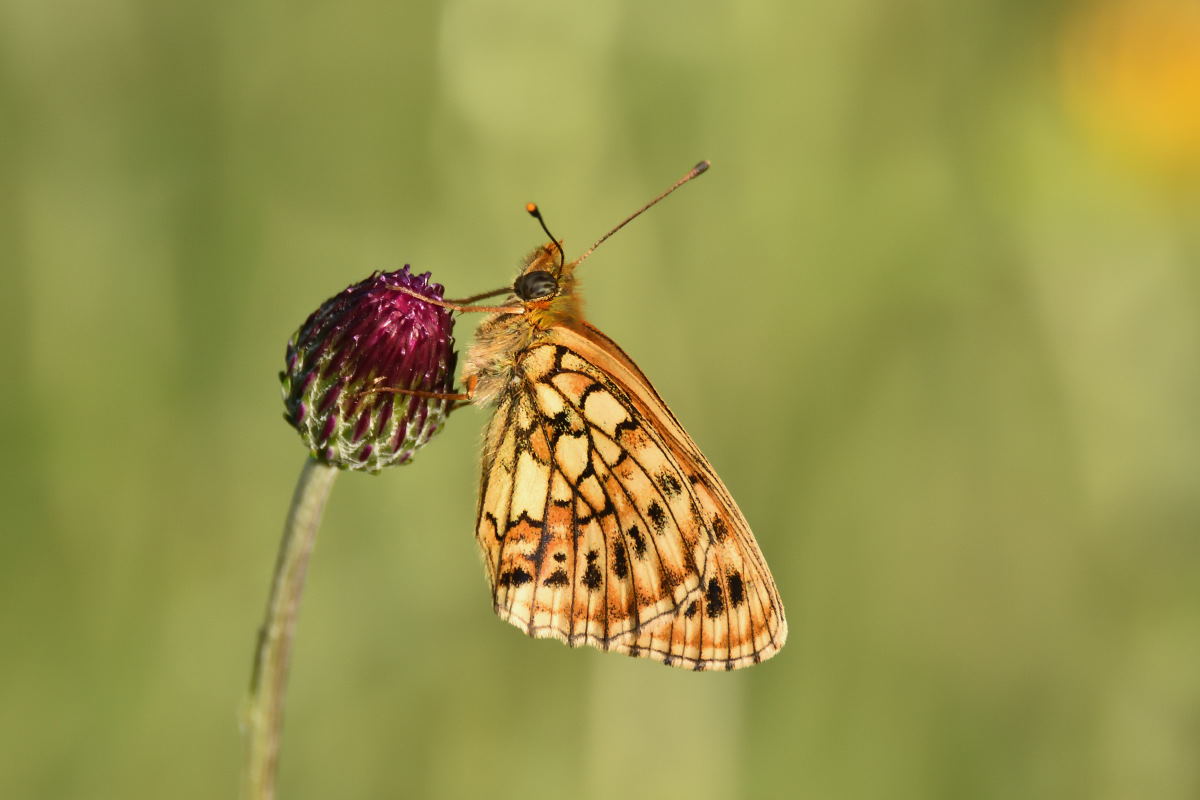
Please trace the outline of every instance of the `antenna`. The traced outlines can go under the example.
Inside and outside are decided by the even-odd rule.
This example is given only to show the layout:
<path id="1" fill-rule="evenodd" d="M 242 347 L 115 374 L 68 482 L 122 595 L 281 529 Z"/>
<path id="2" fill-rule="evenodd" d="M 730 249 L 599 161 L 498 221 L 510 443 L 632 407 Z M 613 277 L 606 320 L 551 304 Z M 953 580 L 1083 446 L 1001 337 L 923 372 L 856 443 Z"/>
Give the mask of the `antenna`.
<path id="1" fill-rule="evenodd" d="M 527 204 L 526 208 L 527 212 L 537 220 L 546 234 L 551 240 L 559 251 L 560 257 L 560 263 L 557 271 L 560 273 L 565 262 L 565 256 L 561 245 L 557 239 L 549 230 L 536 204 L 531 202 Z"/>
<path id="2" fill-rule="evenodd" d="M 574 262 L 575 266 L 581 263 L 609 238 L 623 227 L 682 186 L 705 172 L 710 166 L 711 162 L 704 160 L 695 165 L 691 170 L 667 189 L 625 219 L 598 240 L 578 259 Z"/>

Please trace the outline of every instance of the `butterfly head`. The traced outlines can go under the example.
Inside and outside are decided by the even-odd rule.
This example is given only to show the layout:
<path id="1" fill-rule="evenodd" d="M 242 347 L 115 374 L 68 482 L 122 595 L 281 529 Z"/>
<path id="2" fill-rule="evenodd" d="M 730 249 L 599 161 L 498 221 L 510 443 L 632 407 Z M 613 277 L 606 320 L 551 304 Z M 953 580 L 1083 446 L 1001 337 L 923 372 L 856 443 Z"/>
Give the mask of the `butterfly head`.
<path id="1" fill-rule="evenodd" d="M 567 320 L 578 318 L 580 311 L 579 302 L 574 290 L 573 262 L 564 262 L 557 242 L 550 242 L 534 251 L 529 257 L 513 284 L 512 291 L 537 325 L 559 324 Z"/>

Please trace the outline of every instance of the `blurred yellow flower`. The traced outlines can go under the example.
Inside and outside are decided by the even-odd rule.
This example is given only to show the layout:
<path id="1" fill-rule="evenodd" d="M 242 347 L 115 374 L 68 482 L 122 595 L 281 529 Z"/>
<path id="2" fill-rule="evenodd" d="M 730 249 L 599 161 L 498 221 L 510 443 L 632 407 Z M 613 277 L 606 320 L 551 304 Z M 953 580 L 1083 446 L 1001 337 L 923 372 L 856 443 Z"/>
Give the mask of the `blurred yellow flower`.
<path id="1" fill-rule="evenodd" d="M 1200 0 L 1098 0 L 1081 8 L 1066 30 L 1064 40 L 1064 77 L 1069 100 L 1082 114 L 1088 126 L 1106 144 L 1148 168 L 1186 179 L 1200 176 Z"/>

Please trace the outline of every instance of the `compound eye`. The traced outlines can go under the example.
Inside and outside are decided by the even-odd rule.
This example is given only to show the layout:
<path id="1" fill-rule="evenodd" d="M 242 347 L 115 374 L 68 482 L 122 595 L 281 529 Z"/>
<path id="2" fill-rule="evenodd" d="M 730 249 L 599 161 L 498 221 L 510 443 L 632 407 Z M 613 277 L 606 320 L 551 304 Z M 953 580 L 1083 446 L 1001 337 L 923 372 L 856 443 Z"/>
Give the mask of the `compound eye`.
<path id="1" fill-rule="evenodd" d="M 538 270 L 521 275 L 515 282 L 513 289 L 515 294 L 522 300 L 527 301 L 535 300 L 553 295 L 558 289 L 557 282 L 553 275 L 546 271 Z"/>

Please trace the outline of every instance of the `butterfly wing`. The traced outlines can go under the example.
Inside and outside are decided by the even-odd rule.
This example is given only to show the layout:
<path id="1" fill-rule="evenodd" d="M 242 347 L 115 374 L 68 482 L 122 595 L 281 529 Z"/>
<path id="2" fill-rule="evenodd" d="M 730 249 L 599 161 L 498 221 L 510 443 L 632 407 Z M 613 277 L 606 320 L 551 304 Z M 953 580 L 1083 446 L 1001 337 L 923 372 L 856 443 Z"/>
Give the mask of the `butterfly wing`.
<path id="1" fill-rule="evenodd" d="M 629 456 L 617 442 L 624 432 L 615 430 L 628 417 L 606 392 L 611 409 L 601 415 L 597 389 L 583 399 L 585 375 L 562 363 L 573 358 L 564 348 L 548 345 L 531 348 L 520 357 L 517 368 L 524 379 L 512 382 L 501 397 L 489 430 L 485 454 L 477 534 L 487 562 L 496 613 L 531 635 L 609 649 L 629 640 L 647 625 L 673 613 L 700 590 L 695 558 L 683 535 L 653 536 L 654 525 L 662 526 L 666 511 L 646 472 L 622 470 Z"/>
<path id="2" fill-rule="evenodd" d="M 477 528 L 499 616 L 533 636 L 557 638 L 571 645 L 585 644 L 699 670 L 747 666 L 775 654 L 786 637 L 786 625 L 775 585 L 744 518 L 711 467 L 638 368 L 611 340 L 589 325 L 578 328 L 554 327 L 544 339 L 517 355 L 514 378 L 502 394 L 487 435 Z"/>

